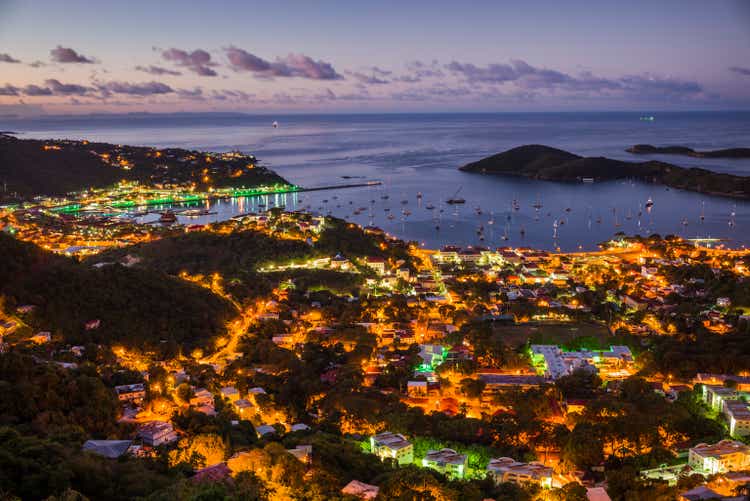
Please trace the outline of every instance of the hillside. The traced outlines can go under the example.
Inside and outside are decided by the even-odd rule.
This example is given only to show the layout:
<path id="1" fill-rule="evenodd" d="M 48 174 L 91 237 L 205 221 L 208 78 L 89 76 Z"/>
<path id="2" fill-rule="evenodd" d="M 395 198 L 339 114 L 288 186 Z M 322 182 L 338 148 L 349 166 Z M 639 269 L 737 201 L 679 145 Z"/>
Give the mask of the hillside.
<path id="1" fill-rule="evenodd" d="M 46 252 L 32 244 L 20 241 L 0 233 L 0 294 L 6 297 L 6 305 L 30 304 L 36 306 L 26 321 L 37 330 L 46 330 L 60 336 L 68 344 L 83 344 L 90 342 L 158 350 L 190 349 L 194 347 L 207 345 L 206 340 L 224 334 L 226 323 L 237 313 L 231 304 L 203 288 L 153 270 L 144 270 L 116 265 L 96 267 Z M 85 324 L 92 320 L 101 320 L 101 327 L 86 331 Z"/>
<path id="2" fill-rule="evenodd" d="M 701 158 L 730 158 L 735 159 L 750 158 L 750 148 L 732 148 L 716 150 L 698 151 L 688 147 L 680 146 L 669 146 L 659 147 L 648 144 L 638 144 L 626 149 L 627 152 L 635 154 L 651 154 L 680 155 Z"/>
<path id="3" fill-rule="evenodd" d="M 212 153 L 172 148 L 160 149 L 83 141 L 19 139 L 13 136 L 0 134 L 0 196 L 12 194 L 27 198 L 38 195 L 59 195 L 84 189 L 107 187 L 121 180 L 136 181 L 149 186 L 195 186 L 198 190 L 213 187 L 246 187 L 287 182 L 273 171 L 258 165 L 254 156 L 236 152 L 226 153 Z"/>
<path id="4" fill-rule="evenodd" d="M 629 162 L 600 157 L 581 157 L 572 153 L 542 145 L 526 145 L 509 150 L 460 167 L 461 171 L 488 174 L 520 176 L 536 179 L 554 181 L 579 181 L 584 178 L 592 178 L 599 181 L 622 179 L 635 179 L 686 190 L 718 195 L 742 198 L 750 198 L 750 177 L 738 176 L 714 172 L 698 168 L 685 168 L 668 163 L 655 161 L 639 162 Z"/>

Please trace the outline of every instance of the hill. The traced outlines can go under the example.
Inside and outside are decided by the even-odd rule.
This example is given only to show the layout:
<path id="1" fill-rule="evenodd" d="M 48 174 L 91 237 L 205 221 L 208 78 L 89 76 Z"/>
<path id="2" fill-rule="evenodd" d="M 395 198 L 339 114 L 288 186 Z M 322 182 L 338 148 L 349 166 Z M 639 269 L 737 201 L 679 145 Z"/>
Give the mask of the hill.
<path id="1" fill-rule="evenodd" d="M 682 146 L 669 146 L 659 147 L 648 144 L 638 144 L 626 149 L 627 152 L 635 154 L 653 154 L 680 155 L 701 158 L 731 158 L 735 159 L 750 158 L 750 148 L 732 148 L 716 150 L 701 151 L 697 151 L 691 148 Z"/>
<path id="2" fill-rule="evenodd" d="M 750 198 L 750 177 L 730 175 L 697 168 L 685 168 L 668 163 L 655 161 L 639 162 L 630 162 L 600 157 L 583 157 L 558 149 L 541 145 L 524 145 L 460 167 L 462 171 L 486 174 L 521 176 L 536 179 L 554 181 L 579 181 L 584 178 L 590 178 L 602 181 L 628 178 L 703 193 L 741 198 Z"/>
<path id="3" fill-rule="evenodd" d="M 274 172 L 257 164 L 255 157 L 237 152 L 221 153 L 202 152 L 175 148 L 161 149 L 146 147 L 117 145 L 84 141 L 19 139 L 13 136 L 0 134 L 0 184 L 3 188 L 1 196 L 11 194 L 26 198 L 38 195 L 59 195 L 84 189 L 106 187 L 122 180 L 137 181 L 148 186 L 177 187 L 193 186 L 199 190 L 211 187 L 249 187 L 272 184 L 289 184 Z"/>
<path id="4" fill-rule="evenodd" d="M 36 306 L 27 321 L 34 329 L 50 331 L 70 344 L 83 344 L 90 342 L 152 350 L 188 350 L 194 347 L 211 345 L 206 340 L 224 334 L 226 323 L 237 313 L 231 303 L 200 287 L 152 269 L 144 270 L 116 265 L 96 267 L 47 252 L 32 244 L 20 241 L 0 233 L 0 294 L 6 297 L 6 305 L 30 304 Z M 100 328 L 86 331 L 85 324 L 92 320 L 100 320 Z"/>

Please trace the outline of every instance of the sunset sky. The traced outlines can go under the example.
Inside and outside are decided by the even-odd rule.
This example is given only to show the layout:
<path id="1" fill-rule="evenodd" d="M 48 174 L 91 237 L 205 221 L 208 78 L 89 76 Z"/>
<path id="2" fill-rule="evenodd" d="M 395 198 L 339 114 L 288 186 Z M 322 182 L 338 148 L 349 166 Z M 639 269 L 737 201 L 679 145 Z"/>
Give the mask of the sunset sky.
<path id="1" fill-rule="evenodd" d="M 742 0 L 518 1 L 278 1 L 152 2 L 135 0 L 127 2 L 0 0 L 0 114 L 216 111 L 271 112 L 322 112 L 624 110 L 750 109 L 750 2 Z"/>

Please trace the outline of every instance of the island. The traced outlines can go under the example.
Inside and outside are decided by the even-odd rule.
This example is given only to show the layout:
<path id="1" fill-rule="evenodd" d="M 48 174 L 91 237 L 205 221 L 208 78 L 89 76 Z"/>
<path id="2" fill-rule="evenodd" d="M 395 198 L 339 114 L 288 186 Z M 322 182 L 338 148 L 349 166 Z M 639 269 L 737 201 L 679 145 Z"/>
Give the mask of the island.
<path id="1" fill-rule="evenodd" d="M 656 184 L 660 184 L 674 188 L 714 195 L 741 198 L 750 198 L 750 177 L 720 173 L 700 168 L 686 168 L 659 161 L 631 162 L 601 157 L 584 157 L 559 149 L 543 145 L 525 145 L 461 166 L 460 170 L 474 173 L 517 176 L 550 181 L 603 181 L 621 179 L 633 179 Z"/>
<path id="2" fill-rule="evenodd" d="M 737 159 L 750 158 L 750 148 L 730 148 L 717 150 L 697 151 L 691 148 L 683 146 L 666 146 L 660 147 L 647 144 L 638 144 L 626 149 L 627 152 L 635 154 L 651 154 L 680 155 L 701 158 L 724 158 Z"/>

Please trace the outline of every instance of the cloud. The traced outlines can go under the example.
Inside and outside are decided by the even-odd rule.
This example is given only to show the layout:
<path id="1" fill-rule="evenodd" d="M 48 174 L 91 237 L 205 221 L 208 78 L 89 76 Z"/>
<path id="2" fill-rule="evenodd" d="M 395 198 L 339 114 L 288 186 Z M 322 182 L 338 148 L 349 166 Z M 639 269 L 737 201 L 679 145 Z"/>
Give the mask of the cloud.
<path id="1" fill-rule="evenodd" d="M 278 58 L 273 62 L 268 61 L 237 47 L 231 46 L 224 50 L 232 69 L 239 72 L 251 72 L 263 77 L 298 77 L 316 80 L 340 80 L 344 77 L 337 72 L 331 64 L 321 60 L 316 61 L 309 57 L 302 54 L 290 54 L 283 58 Z"/>
<path id="2" fill-rule="evenodd" d="M 6 53 L 0 53 L 0 63 L 20 63 L 21 61 L 17 59 L 13 58 L 13 57 Z"/>
<path id="3" fill-rule="evenodd" d="M 178 89 L 176 92 L 179 97 L 187 99 L 196 100 L 204 100 L 205 98 L 203 94 L 203 90 L 199 87 L 196 87 L 192 89 Z"/>
<path id="4" fill-rule="evenodd" d="M 255 100 L 256 95 L 248 93 L 238 90 L 213 90 L 210 98 L 223 101 L 227 100 L 236 101 L 241 101 L 246 102 Z"/>
<path id="5" fill-rule="evenodd" d="M 357 72 L 345 72 L 351 76 L 359 82 L 366 85 L 381 85 L 390 83 L 390 81 L 380 77 L 379 74 L 373 71 L 373 73 L 369 75 L 363 73 Z"/>
<path id="6" fill-rule="evenodd" d="M 49 96 L 53 95 L 52 90 L 46 87 L 42 87 L 32 84 L 28 84 L 23 89 L 23 94 L 27 96 L 33 96 L 31 97 L 40 96 Z"/>
<path id="7" fill-rule="evenodd" d="M 750 68 L 734 66 L 729 68 L 730 71 L 737 74 L 744 76 L 750 76 Z"/>
<path id="8" fill-rule="evenodd" d="M 162 67 L 153 65 L 147 66 L 139 66 L 141 65 L 135 67 L 135 70 L 150 74 L 159 76 L 163 75 L 167 75 L 178 76 L 183 74 L 180 71 L 172 70 Z"/>
<path id="9" fill-rule="evenodd" d="M 108 95 L 109 93 L 136 96 L 147 96 L 167 94 L 175 92 L 171 87 L 163 83 L 154 81 L 141 83 L 133 83 L 113 81 L 110 82 L 98 84 L 98 88 L 104 95 Z"/>
<path id="10" fill-rule="evenodd" d="M 63 63 L 75 63 L 92 64 L 96 62 L 95 60 L 78 53 L 71 48 L 66 48 L 59 45 L 50 51 L 51 58 L 54 62 Z"/>
<path id="11" fill-rule="evenodd" d="M 706 97 L 702 86 L 696 82 L 649 74 L 629 75 L 617 78 L 598 77 L 589 72 L 584 72 L 574 76 L 557 70 L 535 67 L 522 60 L 513 60 L 509 63 L 495 63 L 482 67 L 469 63 L 452 62 L 444 66 L 448 71 L 470 83 L 478 83 L 492 85 L 511 83 L 520 89 L 528 91 L 544 90 L 553 91 L 560 90 L 574 93 L 603 94 L 619 95 L 637 98 L 681 98 Z"/>
<path id="12" fill-rule="evenodd" d="M 18 96 L 20 93 L 20 89 L 17 87 L 13 86 L 9 84 L 4 85 L 6 86 L 0 87 L 0 96 Z"/>
<path id="13" fill-rule="evenodd" d="M 217 76 L 217 72 L 213 68 L 218 65 L 211 60 L 211 56 L 207 51 L 200 49 L 195 50 L 191 52 L 175 48 L 171 48 L 162 52 L 162 57 L 166 60 L 188 69 L 188 70 L 201 76 Z"/>
<path id="14" fill-rule="evenodd" d="M 434 60 L 431 62 L 427 63 L 420 61 L 412 61 L 406 64 L 407 68 L 411 74 L 408 78 L 414 79 L 411 81 L 418 81 L 424 78 L 440 77 L 444 77 L 444 72 L 440 69 L 438 61 Z"/>
<path id="15" fill-rule="evenodd" d="M 76 84 L 64 84 L 56 79 L 49 79 L 44 81 L 53 94 L 67 96 L 76 95 L 80 96 L 88 94 L 92 91 L 92 88 Z"/>

